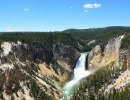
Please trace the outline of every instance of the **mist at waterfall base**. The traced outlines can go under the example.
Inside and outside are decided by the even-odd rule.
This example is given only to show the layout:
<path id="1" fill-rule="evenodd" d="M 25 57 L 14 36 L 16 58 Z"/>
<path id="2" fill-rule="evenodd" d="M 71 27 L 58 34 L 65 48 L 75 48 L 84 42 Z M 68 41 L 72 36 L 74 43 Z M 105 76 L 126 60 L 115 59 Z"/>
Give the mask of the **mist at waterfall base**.
<path id="1" fill-rule="evenodd" d="M 66 83 L 65 84 L 63 87 L 63 98 L 60 100 L 69 100 L 69 96 L 73 94 L 74 92 L 74 90 L 76 86 L 82 78 L 86 77 L 91 74 L 88 70 L 85 70 L 85 66 L 87 53 L 81 53 L 81 55 L 77 61 L 76 64 L 74 71 L 74 75 L 71 81 L 70 81 Z"/>

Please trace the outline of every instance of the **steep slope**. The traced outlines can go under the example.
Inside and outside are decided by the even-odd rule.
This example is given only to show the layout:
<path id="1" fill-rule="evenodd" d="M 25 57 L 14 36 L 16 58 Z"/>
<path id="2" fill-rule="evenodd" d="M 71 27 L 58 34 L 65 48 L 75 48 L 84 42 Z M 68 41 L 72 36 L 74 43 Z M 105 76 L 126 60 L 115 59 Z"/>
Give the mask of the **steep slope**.
<path id="1" fill-rule="evenodd" d="M 99 45 L 98 45 L 90 51 L 88 58 L 88 64 L 89 62 L 88 69 L 91 70 L 97 70 L 94 74 L 89 76 L 89 77 L 82 79 L 80 84 L 77 88 L 75 93 L 74 94 L 71 99 L 74 100 L 114 100 L 129 100 L 130 96 L 130 65 L 129 59 L 130 59 L 129 49 L 121 48 L 121 44 L 122 40 L 126 37 L 123 35 L 109 40 L 107 45 L 103 48 Z"/>
<path id="2" fill-rule="evenodd" d="M 121 40 L 123 39 L 124 35 L 120 36 L 116 38 L 114 38 L 108 41 L 108 44 L 104 47 L 106 48 L 102 48 L 100 47 L 102 46 L 98 45 L 90 51 L 89 55 L 88 59 L 89 57 L 89 69 L 93 68 L 94 67 L 100 67 L 108 65 L 113 62 L 114 62 L 115 66 L 119 66 L 119 58 L 120 52 Z"/>
<path id="3" fill-rule="evenodd" d="M 61 47 L 54 48 L 54 53 L 59 51 L 60 55 L 56 56 L 53 54 L 51 54 L 55 56 L 51 56 L 47 51 L 43 49 L 23 43 L 19 42 L 15 43 L 11 42 L 2 42 L 0 48 L 1 52 L 0 53 L 0 98 L 7 100 L 55 100 L 59 100 L 60 97 L 62 92 L 61 86 L 63 82 L 67 79 L 72 69 L 72 67 L 79 55 L 79 53 L 73 49 L 68 46 L 63 45 L 64 44 L 58 44 L 63 46 Z M 60 60 L 66 64 L 66 66 L 62 66 L 57 63 L 61 62 L 54 58 L 61 58 L 61 57 L 65 60 Z M 72 60 L 74 62 L 70 64 L 65 61 L 67 60 L 68 62 Z M 76 56 L 72 58 L 68 57 L 72 55 L 70 54 L 78 56 Z M 62 56 L 66 53 L 66 57 Z M 63 49 L 57 51 L 56 49 Z M 65 48 L 65 51 L 61 51 L 64 50 Z"/>

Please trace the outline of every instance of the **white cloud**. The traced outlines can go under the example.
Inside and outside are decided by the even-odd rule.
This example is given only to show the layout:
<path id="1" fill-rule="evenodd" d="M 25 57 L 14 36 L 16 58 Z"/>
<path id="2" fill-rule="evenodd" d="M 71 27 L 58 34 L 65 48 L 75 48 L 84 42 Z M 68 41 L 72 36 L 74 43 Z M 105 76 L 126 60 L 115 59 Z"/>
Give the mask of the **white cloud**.
<path id="1" fill-rule="evenodd" d="M 29 8 L 26 8 L 23 10 L 28 11 L 29 11 Z"/>
<path id="2" fill-rule="evenodd" d="M 100 8 L 101 6 L 101 4 L 94 3 L 92 4 L 84 4 L 83 7 L 86 8 Z"/>
<path id="3" fill-rule="evenodd" d="M 88 10 L 84 10 L 84 12 L 88 12 Z"/>

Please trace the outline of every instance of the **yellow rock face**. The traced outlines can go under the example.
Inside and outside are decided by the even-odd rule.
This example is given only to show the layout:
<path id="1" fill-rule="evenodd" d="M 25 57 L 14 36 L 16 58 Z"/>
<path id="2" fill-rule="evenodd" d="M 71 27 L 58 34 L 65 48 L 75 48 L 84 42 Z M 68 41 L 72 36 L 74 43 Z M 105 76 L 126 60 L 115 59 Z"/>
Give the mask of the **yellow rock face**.
<path id="1" fill-rule="evenodd" d="M 97 68 L 108 65 L 113 62 L 114 62 L 114 66 L 118 66 L 119 64 L 119 56 L 120 50 L 121 40 L 123 37 L 124 36 L 119 36 L 119 37 L 112 39 L 109 41 L 108 42 L 108 43 L 104 49 L 104 52 L 101 52 L 101 49 L 99 45 L 94 48 L 90 53 L 91 59 L 89 61 L 89 66 L 90 70 L 92 68 L 99 67 Z"/>
<path id="2" fill-rule="evenodd" d="M 118 52 L 114 52 L 110 54 L 104 54 L 104 55 L 103 57 L 101 53 L 100 52 L 97 56 L 93 56 L 95 57 L 90 61 L 90 64 L 92 64 L 98 67 L 106 66 L 107 65 L 111 63 L 111 62 L 115 62 L 115 66 L 119 65 L 118 64 L 119 57 L 119 53 Z"/>

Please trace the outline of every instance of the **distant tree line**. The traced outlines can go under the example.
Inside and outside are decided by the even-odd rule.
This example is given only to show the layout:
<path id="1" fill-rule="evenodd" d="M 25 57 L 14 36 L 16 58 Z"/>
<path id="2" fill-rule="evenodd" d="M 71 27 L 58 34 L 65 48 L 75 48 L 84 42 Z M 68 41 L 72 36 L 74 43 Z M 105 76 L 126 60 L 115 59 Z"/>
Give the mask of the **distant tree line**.
<path id="1" fill-rule="evenodd" d="M 114 26 L 113 27 L 99 28 L 83 29 L 70 29 L 63 31 L 65 32 L 74 34 L 74 35 L 83 41 L 84 41 L 85 45 L 86 44 L 83 51 L 90 51 L 93 47 L 97 45 L 101 45 L 103 47 L 107 44 L 110 39 L 117 37 L 121 35 L 123 35 L 127 33 L 130 33 L 130 27 Z M 87 45 L 90 41 L 93 41 L 91 40 L 96 40 L 96 43 L 95 44 Z"/>

